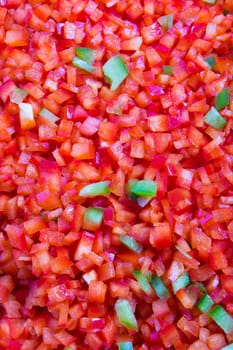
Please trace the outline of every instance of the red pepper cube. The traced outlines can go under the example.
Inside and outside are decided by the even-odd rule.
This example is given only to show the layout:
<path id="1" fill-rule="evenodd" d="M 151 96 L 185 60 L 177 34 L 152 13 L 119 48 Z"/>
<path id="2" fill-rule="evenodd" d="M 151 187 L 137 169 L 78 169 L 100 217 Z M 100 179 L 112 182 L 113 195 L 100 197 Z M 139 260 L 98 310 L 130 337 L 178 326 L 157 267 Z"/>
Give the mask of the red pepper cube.
<path id="1" fill-rule="evenodd" d="M 100 266 L 98 270 L 98 274 L 99 280 L 105 281 L 111 279 L 115 277 L 115 271 L 114 266 L 112 262 L 108 262 Z"/>
<path id="2" fill-rule="evenodd" d="M 171 324 L 164 329 L 159 332 L 159 335 L 165 347 L 168 348 L 174 345 L 176 349 L 178 348 L 182 349 L 181 345 L 182 345 L 179 332 L 174 324 Z"/>
<path id="3" fill-rule="evenodd" d="M 221 275 L 221 282 L 223 289 L 225 289 L 232 297 L 233 295 L 233 275 L 223 275 L 225 274 Z"/>
<path id="4" fill-rule="evenodd" d="M 149 117 L 148 120 L 148 126 L 151 131 L 158 132 L 165 132 L 169 130 L 169 119 L 168 115 L 161 114 L 157 114 L 159 115 Z"/>
<path id="5" fill-rule="evenodd" d="M 161 223 L 156 223 L 154 227 L 150 230 L 150 244 L 154 247 L 158 249 L 162 249 L 166 247 L 168 247 L 172 245 L 172 234 L 171 229 L 169 224 L 165 222 Z"/>
<path id="6" fill-rule="evenodd" d="M 190 191 L 186 189 L 177 188 L 169 192 L 168 193 L 168 198 L 171 205 L 178 212 L 186 209 L 187 210 L 191 205 L 192 204 Z"/>
<path id="7" fill-rule="evenodd" d="M 69 120 L 62 119 L 60 123 L 58 128 L 57 135 L 60 136 L 68 138 L 72 135 L 71 134 L 73 126 L 73 122 Z"/>
<path id="8" fill-rule="evenodd" d="M 220 270 L 224 269 L 228 267 L 228 262 L 225 253 L 220 250 L 215 250 L 217 251 L 212 251 L 209 256 L 209 263 L 212 270 L 217 271 L 215 270 Z"/>
<path id="9" fill-rule="evenodd" d="M 101 281 L 96 281 L 92 280 L 89 285 L 88 292 L 88 298 L 89 302 L 98 303 L 104 303 L 107 289 L 107 287 L 105 283 Z"/>
<path id="10" fill-rule="evenodd" d="M 77 143 L 73 144 L 72 150 L 71 152 L 71 156 L 76 159 L 81 160 L 86 160 L 95 159 L 95 147 L 93 141 L 85 138 L 82 138 L 80 137 Z"/>

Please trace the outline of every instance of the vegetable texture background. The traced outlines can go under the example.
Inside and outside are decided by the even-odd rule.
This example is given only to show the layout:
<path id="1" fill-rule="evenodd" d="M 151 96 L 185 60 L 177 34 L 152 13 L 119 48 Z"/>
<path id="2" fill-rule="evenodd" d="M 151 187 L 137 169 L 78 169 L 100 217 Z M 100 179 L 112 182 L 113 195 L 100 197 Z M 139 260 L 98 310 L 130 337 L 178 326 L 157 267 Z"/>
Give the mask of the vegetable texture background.
<path id="1" fill-rule="evenodd" d="M 173 350 L 231 350 L 233 346 L 233 86 L 233 3 L 228 0 L 0 0 L 0 275 L 0 350 L 82 350 Z"/>

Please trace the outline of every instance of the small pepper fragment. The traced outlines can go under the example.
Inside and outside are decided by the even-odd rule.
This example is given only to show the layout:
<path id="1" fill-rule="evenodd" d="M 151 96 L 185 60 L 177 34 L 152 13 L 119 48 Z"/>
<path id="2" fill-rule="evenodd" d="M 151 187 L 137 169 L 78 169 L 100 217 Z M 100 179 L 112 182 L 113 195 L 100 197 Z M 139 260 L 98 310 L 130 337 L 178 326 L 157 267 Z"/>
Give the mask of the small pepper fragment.
<path id="1" fill-rule="evenodd" d="M 84 218 L 84 224 L 85 228 L 91 230 L 91 228 L 94 230 L 98 228 L 101 224 L 103 219 L 103 210 L 99 208 L 91 207 L 90 207 L 85 211 Z"/>
<path id="2" fill-rule="evenodd" d="M 85 61 L 77 57 L 74 57 L 72 61 L 72 64 L 76 67 L 88 72 L 91 73 L 94 71 L 94 67 Z"/>
<path id="3" fill-rule="evenodd" d="M 35 122 L 33 109 L 31 104 L 29 103 L 25 103 L 21 102 L 18 106 L 19 106 L 19 113 L 20 121 L 20 125 L 23 130 L 26 130 L 34 128 L 36 126 L 36 122 Z"/>
<path id="4" fill-rule="evenodd" d="M 217 95 L 215 101 L 215 108 L 218 110 L 222 109 L 229 105 L 230 101 L 230 93 L 229 88 L 223 88 Z"/>
<path id="5" fill-rule="evenodd" d="M 153 275 L 151 282 L 152 286 L 154 289 L 157 295 L 160 299 L 166 299 L 170 297 L 170 293 L 166 286 L 164 284 L 161 278 L 156 275 L 154 277 Z"/>
<path id="6" fill-rule="evenodd" d="M 201 299 L 199 301 L 197 305 L 198 309 L 202 312 L 204 313 L 208 312 L 214 303 L 214 302 L 211 297 L 207 294 L 204 294 L 206 295 L 203 295 Z"/>
<path id="7" fill-rule="evenodd" d="M 133 275 L 136 279 L 140 285 L 142 289 L 146 294 L 151 295 L 152 291 L 152 289 L 145 275 L 139 270 L 135 270 L 133 273 Z"/>
<path id="8" fill-rule="evenodd" d="M 82 60 L 86 62 L 91 66 L 95 58 L 96 52 L 95 50 L 89 48 L 83 47 L 77 47 L 76 49 L 75 47 L 75 52 L 76 56 L 80 58 Z"/>
<path id="9" fill-rule="evenodd" d="M 81 197 L 90 197 L 101 196 L 105 196 L 110 194 L 109 185 L 110 185 L 110 181 L 106 180 L 107 181 L 102 181 L 94 183 L 87 185 L 80 190 L 79 195 Z"/>
<path id="10" fill-rule="evenodd" d="M 126 299 L 118 299 L 115 304 L 115 307 L 114 307 L 119 321 L 122 325 L 131 330 L 137 330 L 138 328 L 137 320 L 136 319 L 131 306 L 128 300 Z"/>
<path id="11" fill-rule="evenodd" d="M 55 114 L 51 112 L 46 108 L 42 108 L 39 113 L 39 117 L 40 116 L 46 120 L 52 123 L 53 124 L 57 122 L 57 121 L 61 119 L 55 115 Z"/>
<path id="12" fill-rule="evenodd" d="M 209 125 L 218 130 L 220 130 L 226 125 L 226 121 L 217 110 L 213 107 L 211 107 L 210 111 L 206 114 L 204 119 L 205 123 Z"/>
<path id="13" fill-rule="evenodd" d="M 158 18 L 158 21 L 160 25 L 161 25 L 164 30 L 168 30 L 169 29 L 173 26 L 173 22 L 174 16 L 173 14 L 167 14 L 169 15 L 162 16 Z"/>
<path id="14" fill-rule="evenodd" d="M 122 56 L 117 55 L 112 57 L 104 64 L 103 69 L 104 75 L 106 79 L 111 85 L 110 90 L 112 91 L 116 90 L 119 86 L 129 74 L 128 70 L 124 62 L 121 57 Z"/>
<path id="15" fill-rule="evenodd" d="M 150 180 L 142 180 L 135 182 L 131 187 L 131 193 L 137 196 L 144 197 L 152 197 L 156 195 L 157 191 L 157 185 L 154 181 Z"/>
<path id="16" fill-rule="evenodd" d="M 174 294 L 176 294 L 180 289 L 184 288 L 190 284 L 190 278 L 188 272 L 185 271 L 184 273 L 179 276 L 176 280 L 172 282 L 172 285 Z"/>
<path id="17" fill-rule="evenodd" d="M 143 248 L 141 244 L 136 241 L 133 237 L 126 235 L 121 235 L 120 238 L 121 243 L 123 243 L 126 247 L 135 252 L 139 254 L 142 252 L 142 248 Z"/>
<path id="18" fill-rule="evenodd" d="M 222 306 L 218 305 L 217 305 L 208 313 L 210 317 L 214 320 L 223 331 L 227 334 L 231 333 L 233 330 L 233 319 L 230 315 Z"/>
<path id="19" fill-rule="evenodd" d="M 20 88 L 16 88 L 11 94 L 10 97 L 10 101 L 13 103 L 17 104 L 21 103 L 28 94 L 28 91 L 24 89 Z"/>

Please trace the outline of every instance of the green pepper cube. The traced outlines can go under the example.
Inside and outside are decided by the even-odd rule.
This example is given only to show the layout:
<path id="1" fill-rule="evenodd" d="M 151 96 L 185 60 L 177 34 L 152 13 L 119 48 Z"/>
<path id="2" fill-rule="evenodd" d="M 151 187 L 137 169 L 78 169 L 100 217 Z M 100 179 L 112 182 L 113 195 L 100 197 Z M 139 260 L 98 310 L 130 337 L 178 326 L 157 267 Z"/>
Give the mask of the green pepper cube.
<path id="1" fill-rule="evenodd" d="M 126 341 L 128 342 L 122 342 L 118 343 L 118 350 L 133 350 L 133 346 L 132 342 Z"/>
<path id="2" fill-rule="evenodd" d="M 206 114 L 204 119 L 205 123 L 218 130 L 220 130 L 226 125 L 226 121 L 217 110 L 213 107 L 211 107 L 210 111 Z"/>
<path id="3" fill-rule="evenodd" d="M 173 25 L 174 15 L 172 14 L 167 14 L 169 15 L 162 16 L 158 18 L 158 21 L 161 26 L 164 30 L 166 30 L 170 29 Z"/>
<path id="4" fill-rule="evenodd" d="M 151 282 L 152 286 L 155 291 L 155 292 L 160 299 L 166 299 L 170 297 L 170 293 L 166 286 L 164 284 L 161 278 L 156 275 L 154 277 L 153 275 Z"/>
<path id="5" fill-rule="evenodd" d="M 229 105 L 230 101 L 230 93 L 229 88 L 225 88 L 219 92 L 216 97 L 215 102 L 215 108 L 218 110 L 222 109 Z"/>
<path id="6" fill-rule="evenodd" d="M 45 119 L 51 123 L 53 123 L 53 124 L 57 122 L 57 121 L 61 119 L 60 118 L 46 108 L 42 108 L 39 113 L 40 116 Z"/>
<path id="7" fill-rule="evenodd" d="M 83 60 L 78 57 L 74 57 L 72 61 L 72 64 L 76 67 L 81 69 L 87 72 L 92 73 L 94 71 L 94 67 L 90 64 Z"/>
<path id="8" fill-rule="evenodd" d="M 140 285 L 142 289 L 146 294 L 150 295 L 152 291 L 152 289 L 149 282 L 148 281 L 145 275 L 144 276 L 140 270 L 137 270 L 133 272 L 133 275 L 136 279 Z"/>
<path id="9" fill-rule="evenodd" d="M 81 197 L 90 197 L 101 196 L 105 196 L 110 194 L 109 185 L 110 185 L 110 181 L 106 180 L 108 181 L 102 181 L 94 183 L 87 185 L 80 190 L 79 195 Z"/>
<path id="10" fill-rule="evenodd" d="M 154 181 L 150 180 L 141 180 L 136 182 L 132 185 L 131 190 L 132 194 L 143 197 L 152 197 L 156 195 L 157 191 L 157 185 Z"/>
<path id="11" fill-rule="evenodd" d="M 90 222 L 94 224 L 95 225 L 101 225 L 103 218 L 103 210 L 99 208 L 91 207 L 90 207 L 85 211 L 84 218 L 84 224 Z"/>
<path id="12" fill-rule="evenodd" d="M 200 311 L 204 313 L 208 312 L 211 308 L 213 306 L 214 302 L 211 297 L 207 294 L 205 294 L 205 296 L 204 294 L 198 303 L 197 306 Z"/>
<path id="13" fill-rule="evenodd" d="M 213 68 L 216 64 L 216 60 L 214 56 L 211 56 L 207 57 L 204 59 L 207 64 L 208 64 L 210 68 Z"/>
<path id="14" fill-rule="evenodd" d="M 121 57 L 122 56 L 117 55 L 112 57 L 104 64 L 103 68 L 103 72 L 107 82 L 110 82 L 111 85 L 110 90 L 112 91 L 116 90 L 119 86 L 125 79 L 128 75 L 129 73 L 127 68 L 124 62 Z"/>
<path id="15" fill-rule="evenodd" d="M 176 280 L 172 282 L 172 286 L 174 294 L 176 294 L 180 289 L 184 288 L 190 284 L 190 278 L 188 272 L 185 272 L 179 276 Z"/>
<path id="16" fill-rule="evenodd" d="M 15 88 L 11 94 L 10 97 L 10 101 L 13 103 L 17 104 L 21 103 L 28 94 L 28 91 L 24 89 L 20 88 Z"/>
<path id="17" fill-rule="evenodd" d="M 173 73 L 173 67 L 169 65 L 164 65 L 163 68 L 163 73 L 167 75 L 172 75 Z"/>
<path id="18" fill-rule="evenodd" d="M 213 308 L 213 309 L 209 311 L 209 315 L 218 325 L 227 335 L 233 331 L 233 319 L 229 314 L 222 306 L 218 305 Z"/>
<path id="19" fill-rule="evenodd" d="M 125 326 L 127 329 L 132 330 L 137 330 L 138 328 L 138 324 L 131 306 L 128 300 L 126 299 L 118 299 L 116 302 L 114 307 L 119 321 L 121 325 Z"/>
<path id="20" fill-rule="evenodd" d="M 80 58 L 81 60 L 86 62 L 90 65 L 92 65 L 93 61 L 94 61 L 96 53 L 96 51 L 92 49 L 84 47 L 77 47 L 76 49 L 75 47 L 75 52 L 76 56 Z"/>
<path id="21" fill-rule="evenodd" d="M 133 237 L 126 235 L 121 235 L 120 238 L 120 242 L 124 244 L 126 247 L 135 252 L 139 254 L 141 253 L 143 248 L 141 244 L 136 241 Z"/>

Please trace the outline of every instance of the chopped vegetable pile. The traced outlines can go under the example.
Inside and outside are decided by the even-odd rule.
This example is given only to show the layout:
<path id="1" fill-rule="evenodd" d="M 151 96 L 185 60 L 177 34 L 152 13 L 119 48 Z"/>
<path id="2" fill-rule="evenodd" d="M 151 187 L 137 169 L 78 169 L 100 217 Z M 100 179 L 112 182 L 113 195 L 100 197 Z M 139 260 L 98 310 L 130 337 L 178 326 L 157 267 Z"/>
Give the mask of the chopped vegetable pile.
<path id="1" fill-rule="evenodd" d="M 0 350 L 167 350 L 233 350 L 233 0 L 0 0 L 0 226 Z"/>

